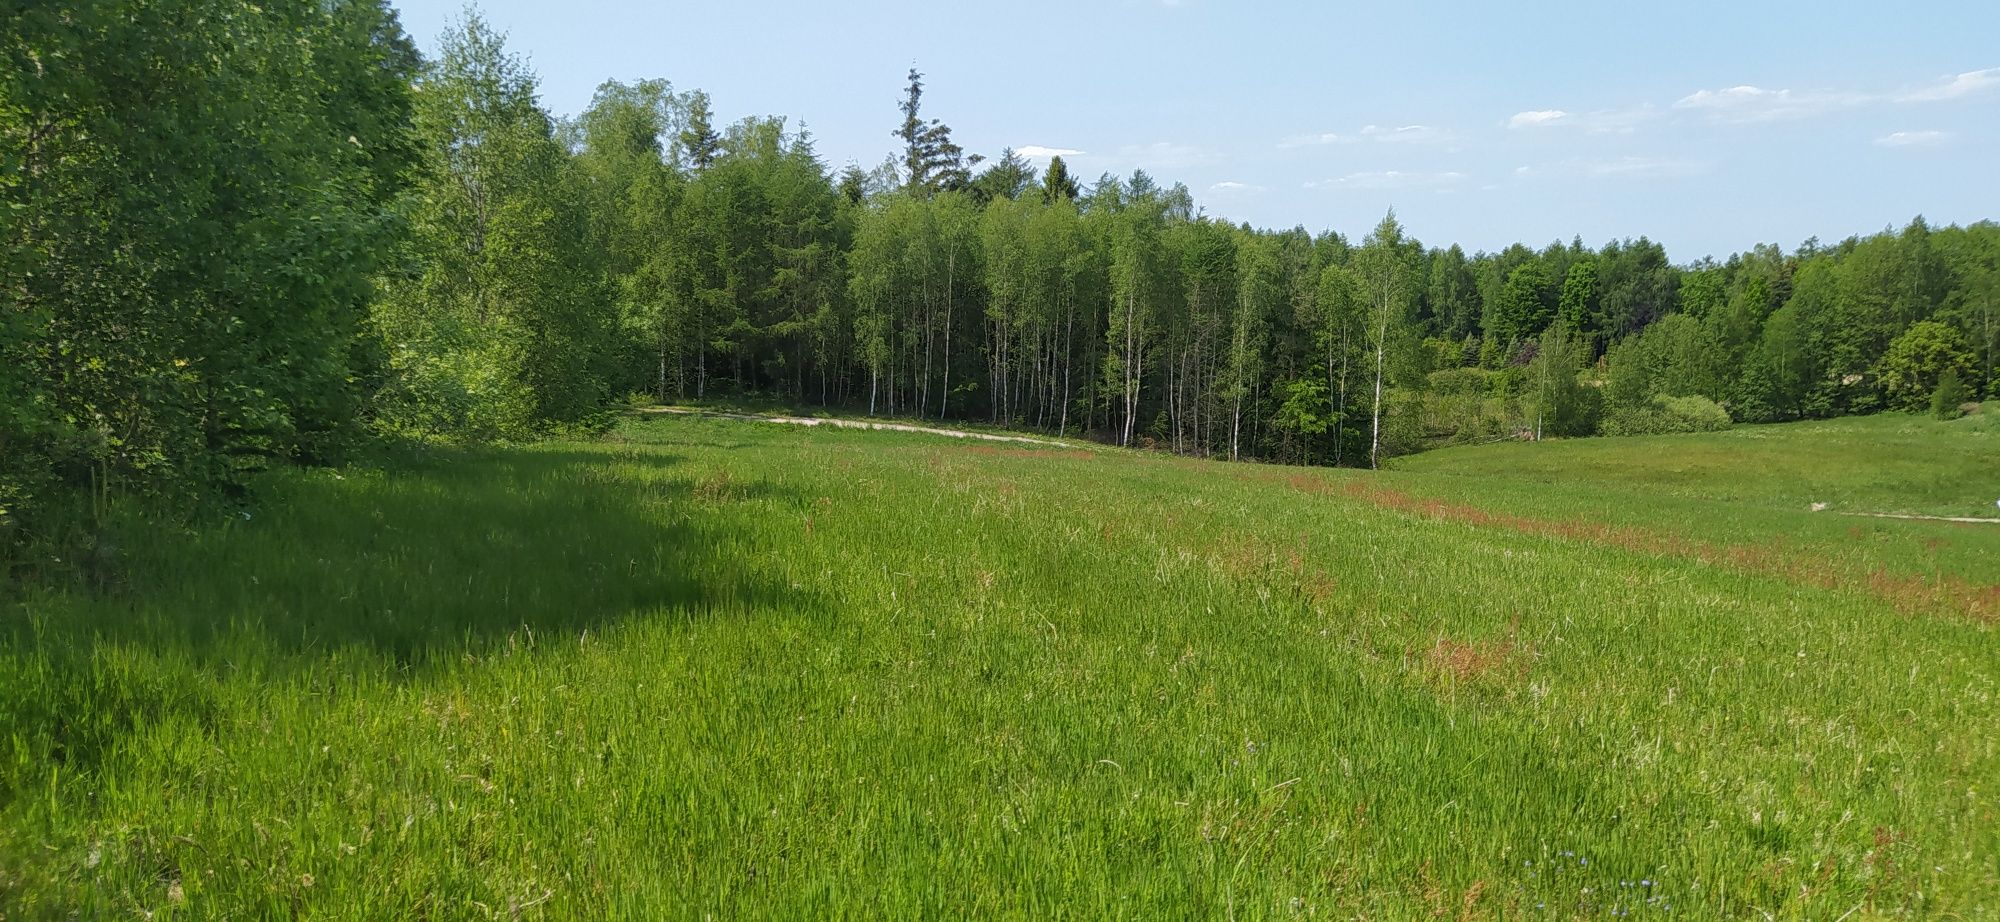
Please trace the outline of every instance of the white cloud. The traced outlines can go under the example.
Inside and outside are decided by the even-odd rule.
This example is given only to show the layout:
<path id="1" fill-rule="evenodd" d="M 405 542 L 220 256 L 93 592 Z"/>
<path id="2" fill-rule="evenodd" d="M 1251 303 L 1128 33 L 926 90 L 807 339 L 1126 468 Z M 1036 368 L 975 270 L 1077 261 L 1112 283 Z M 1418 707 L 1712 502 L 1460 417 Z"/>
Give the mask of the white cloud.
<path id="1" fill-rule="evenodd" d="M 1718 90 L 1701 90 L 1684 97 L 1674 103 L 1676 109 L 1704 111 L 1716 120 L 1732 122 L 1759 122 L 1804 117 L 1870 102 L 1873 98 L 1865 94 L 1820 91 L 1798 92 L 1788 89 L 1769 89 L 1748 85 L 1741 85 Z"/>
<path id="2" fill-rule="evenodd" d="M 1558 123 L 1568 117 L 1568 113 L 1562 110 L 1535 110 L 1518 112 L 1507 120 L 1507 128 L 1514 129 L 1545 126 Z"/>
<path id="3" fill-rule="evenodd" d="M 1934 85 L 1896 97 L 1899 102 L 1939 101 L 1960 98 L 2000 85 L 2000 68 L 1989 68 L 1963 73 L 1943 79 Z"/>
<path id="4" fill-rule="evenodd" d="M 1041 159 L 1059 156 L 1070 157 L 1081 155 L 1083 151 L 1074 149 L 1050 147 L 1039 145 L 1028 145 L 1015 149 L 1015 154 L 1028 159 Z"/>
<path id="5" fill-rule="evenodd" d="M 1371 124 L 1362 127 L 1358 132 L 1351 134 L 1328 132 L 1293 136 L 1282 141 L 1278 145 L 1280 149 L 1294 149 L 1304 147 L 1355 143 L 1366 141 L 1385 143 L 1439 142 L 1451 140 L 1453 136 L 1450 131 L 1432 126 L 1414 124 L 1397 127 L 1388 127 Z"/>
<path id="6" fill-rule="evenodd" d="M 1658 116 L 1659 112 L 1654 105 L 1645 105 L 1595 110 L 1588 112 L 1576 113 L 1558 109 L 1522 111 L 1510 117 L 1505 124 L 1508 129 L 1559 128 L 1580 130 L 1593 134 L 1631 134 L 1640 125 Z"/>
<path id="7" fill-rule="evenodd" d="M 1301 135 L 1285 139 L 1278 144 L 1281 149 L 1288 149 L 1351 142 L 1353 138 L 1329 132 L 1317 134 Z"/>
<path id="8" fill-rule="evenodd" d="M 1628 156 L 1609 160 L 1588 161 L 1584 165 L 1585 171 L 1594 176 L 1626 176 L 1652 178 L 1666 178 L 1688 176 L 1703 172 L 1707 169 L 1707 164 L 1695 161 L 1639 156 Z"/>
<path id="9" fill-rule="evenodd" d="M 1844 90 L 1798 90 L 1744 85 L 1698 90 L 1681 97 L 1672 104 L 1670 110 L 1723 123 L 1757 123 L 1809 117 L 1858 107 L 1898 103 L 1936 102 L 1961 99 L 2000 88 L 2000 66 L 1943 77 L 1921 88 L 1899 92 Z M 1643 124 L 1669 113 L 1647 104 L 1579 113 L 1556 109 L 1519 111 L 1504 123 L 1511 129 L 1557 126 L 1576 127 L 1595 134 L 1630 134 Z"/>
<path id="10" fill-rule="evenodd" d="M 1449 137 L 1449 133 L 1435 127 L 1423 125 L 1409 125 L 1391 128 L 1374 125 L 1366 125 L 1361 130 L 1361 136 L 1375 141 L 1393 143 L 1445 140 Z"/>
<path id="11" fill-rule="evenodd" d="M 1879 146 L 1892 147 L 1936 146 L 1950 139 L 1950 133 L 1934 130 L 1921 130 L 1917 131 L 1898 131 L 1875 139 L 1874 143 Z"/>
<path id="12" fill-rule="evenodd" d="M 1389 170 L 1352 173 L 1335 179 L 1305 183 L 1307 189 L 1336 188 L 1367 189 L 1371 190 L 1417 188 L 1435 188 L 1457 184 L 1468 178 L 1466 174 L 1458 172 L 1411 172 Z"/>
<path id="13" fill-rule="evenodd" d="M 1658 117 L 1661 113 L 1652 103 L 1642 105 L 1598 110 L 1576 117 L 1571 120 L 1592 134 L 1632 134 L 1641 125 Z"/>
<path id="14" fill-rule="evenodd" d="M 1237 181 L 1223 181 L 1210 185 L 1208 192 L 1224 194 L 1259 191 L 1261 187 Z"/>
<path id="15" fill-rule="evenodd" d="M 1515 169 L 1515 177 L 1530 177 L 1546 175 L 1598 178 L 1677 178 L 1691 176 L 1706 172 L 1710 165 L 1706 162 L 1642 156 L 1627 156 L 1611 159 L 1572 158 L 1536 167 L 1522 166 Z"/>

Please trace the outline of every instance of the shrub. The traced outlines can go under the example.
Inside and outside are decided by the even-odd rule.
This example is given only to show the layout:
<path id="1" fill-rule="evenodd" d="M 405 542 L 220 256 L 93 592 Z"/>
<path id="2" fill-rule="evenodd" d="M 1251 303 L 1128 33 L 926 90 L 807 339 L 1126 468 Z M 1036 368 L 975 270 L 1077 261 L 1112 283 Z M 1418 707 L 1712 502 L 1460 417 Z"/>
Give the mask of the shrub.
<path id="1" fill-rule="evenodd" d="M 1676 397 L 1659 396 L 1643 406 L 1615 410 L 1605 416 L 1600 431 L 1606 435 L 1638 435 L 1716 431 L 1727 429 L 1732 422 L 1729 412 L 1709 398 L 1698 396 Z"/>
<path id="2" fill-rule="evenodd" d="M 1934 417 L 1941 420 L 1955 419 L 1964 414 L 1963 405 L 1970 400 L 1970 392 L 1956 368 L 1948 368 L 1940 374 L 1939 383 L 1932 395 L 1931 404 L 1931 411 Z"/>

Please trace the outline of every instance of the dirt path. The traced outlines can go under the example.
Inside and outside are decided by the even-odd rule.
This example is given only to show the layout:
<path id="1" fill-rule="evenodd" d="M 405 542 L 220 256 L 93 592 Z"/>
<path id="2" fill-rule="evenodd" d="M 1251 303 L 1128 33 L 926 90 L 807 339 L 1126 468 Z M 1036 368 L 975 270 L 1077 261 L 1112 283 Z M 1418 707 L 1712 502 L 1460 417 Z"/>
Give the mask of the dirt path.
<path id="1" fill-rule="evenodd" d="M 641 408 L 640 413 L 682 415 L 708 418 L 814 426 L 826 425 L 831 427 L 923 433 L 958 438 L 999 442 L 1022 443 L 1074 449 L 1074 443 L 1030 437 L 990 434 L 960 430 L 925 427 L 904 424 L 830 418 L 796 417 L 733 413 L 674 407 Z"/>
<path id="2" fill-rule="evenodd" d="M 1933 521 L 1975 524 L 2000 524 L 2000 518 L 1961 517 L 1909 514 L 1859 512 L 1837 512 L 1844 516 Z"/>

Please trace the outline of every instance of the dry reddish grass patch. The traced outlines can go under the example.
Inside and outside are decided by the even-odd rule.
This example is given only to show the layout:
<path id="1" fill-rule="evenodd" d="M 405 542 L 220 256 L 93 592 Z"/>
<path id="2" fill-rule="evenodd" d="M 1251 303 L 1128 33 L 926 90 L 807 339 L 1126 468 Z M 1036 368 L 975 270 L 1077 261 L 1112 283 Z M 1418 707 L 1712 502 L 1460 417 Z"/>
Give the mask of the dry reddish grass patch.
<path id="1" fill-rule="evenodd" d="M 1426 672 L 1462 683 L 1526 677 L 1531 655 L 1513 640 L 1467 642 L 1441 637 L 1422 656 Z"/>

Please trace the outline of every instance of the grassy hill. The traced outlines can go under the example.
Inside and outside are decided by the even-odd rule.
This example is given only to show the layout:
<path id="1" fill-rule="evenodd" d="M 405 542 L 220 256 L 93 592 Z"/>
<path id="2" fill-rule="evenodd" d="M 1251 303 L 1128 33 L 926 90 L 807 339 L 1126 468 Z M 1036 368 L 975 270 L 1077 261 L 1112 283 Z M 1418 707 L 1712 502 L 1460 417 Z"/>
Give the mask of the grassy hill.
<path id="1" fill-rule="evenodd" d="M 1586 483 L 1594 490 L 1612 489 L 1634 496 L 1658 496 L 1676 500 L 1727 503 L 1797 511 L 1824 502 L 1834 511 L 1915 513 L 1948 516 L 2000 516 L 2000 404 L 1986 412 L 1947 422 L 1901 412 L 1791 424 L 1740 426 L 1718 433 L 1569 440 L 1532 445 L 1516 443 L 1462 447 L 1413 456 L 1397 464 L 1401 470 L 1474 478 L 1510 488 Z"/>
<path id="2" fill-rule="evenodd" d="M 1379 475 L 964 442 L 931 436 L 675 417 L 632 420 L 601 441 L 432 454 L 389 467 L 274 476 L 251 516 L 181 534 L 134 532 L 105 592 L 38 593 L 0 613 L 0 910 L 9 920 L 65 916 L 408 918 L 906 917 L 1853 918 L 2000 913 L 2000 648 L 1994 641 L 2000 527 L 1840 517 L 1806 507 L 1975 514 L 1995 496 L 1991 417 L 1944 425 L 1896 416 L 1666 438 L 1487 446 L 1425 455 Z"/>

